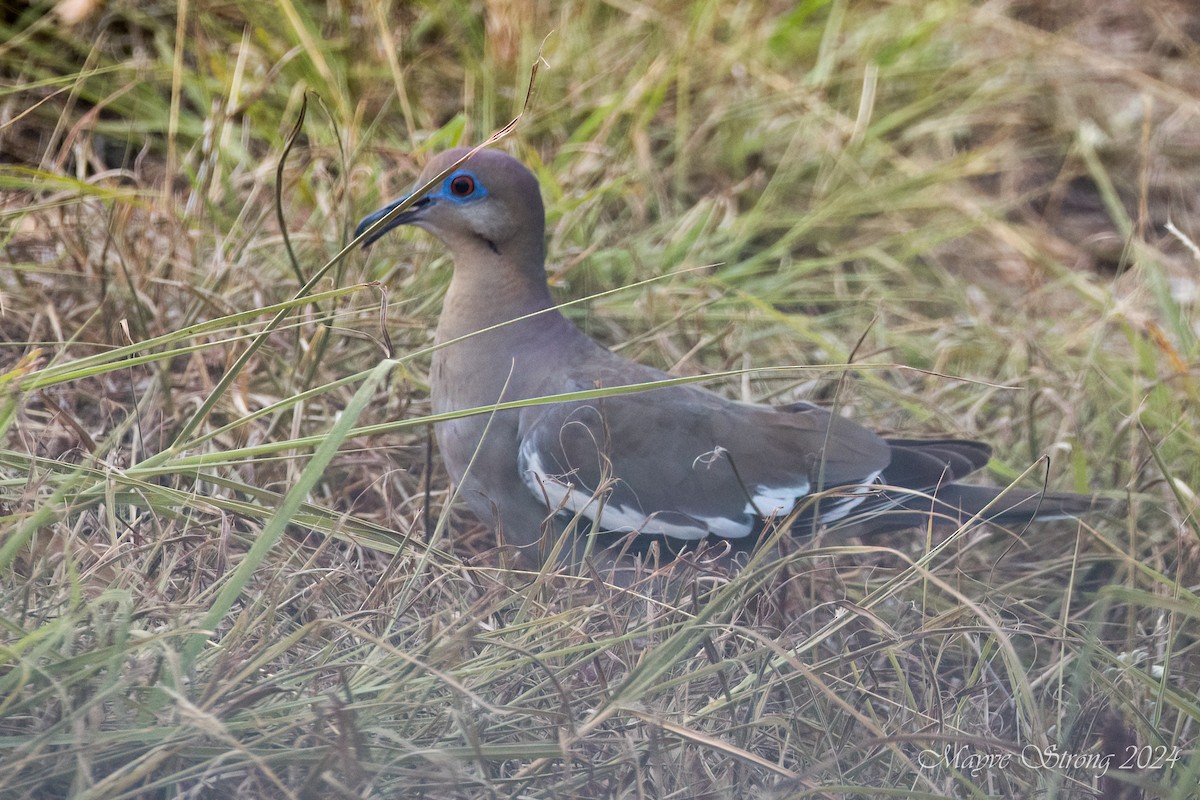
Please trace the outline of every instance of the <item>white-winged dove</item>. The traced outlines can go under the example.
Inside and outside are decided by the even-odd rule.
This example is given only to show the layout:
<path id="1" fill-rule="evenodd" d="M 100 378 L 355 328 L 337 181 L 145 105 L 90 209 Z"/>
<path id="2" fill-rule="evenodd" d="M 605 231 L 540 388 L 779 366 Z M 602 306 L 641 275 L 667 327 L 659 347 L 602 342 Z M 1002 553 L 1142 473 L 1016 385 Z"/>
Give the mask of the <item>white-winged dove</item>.
<path id="1" fill-rule="evenodd" d="M 777 407 L 732 401 L 696 385 L 674 385 L 636 393 L 482 413 L 437 424 L 436 436 L 445 464 L 474 514 L 494 524 L 503 542 L 524 549 L 529 564 L 541 559 L 574 516 L 583 532 L 638 533 L 636 540 L 684 544 L 722 538 L 742 550 L 755 541 L 768 521 L 791 517 L 792 531 L 802 534 L 837 522 L 863 534 L 927 524 L 931 518 L 960 524 L 977 515 L 1002 525 L 1075 515 L 1091 508 L 1093 499 L 1082 495 L 1030 493 L 955 483 L 988 463 L 991 448 L 977 441 L 889 439 L 807 402 Z M 432 361 L 431 388 L 434 413 L 454 412 L 509 401 L 665 380 L 669 374 L 626 360 L 594 342 L 554 308 L 544 264 L 544 213 L 538 181 L 519 161 L 499 151 L 482 149 L 367 241 L 368 245 L 393 227 L 412 224 L 437 236 L 453 253 L 454 271 L 436 333 L 437 349 Z M 419 187 L 468 153 L 461 147 L 438 154 L 424 169 Z M 580 556 L 586 537 L 581 534 L 561 549 L 567 559 Z M 403 201 L 397 201 L 361 221 L 360 234 Z"/>

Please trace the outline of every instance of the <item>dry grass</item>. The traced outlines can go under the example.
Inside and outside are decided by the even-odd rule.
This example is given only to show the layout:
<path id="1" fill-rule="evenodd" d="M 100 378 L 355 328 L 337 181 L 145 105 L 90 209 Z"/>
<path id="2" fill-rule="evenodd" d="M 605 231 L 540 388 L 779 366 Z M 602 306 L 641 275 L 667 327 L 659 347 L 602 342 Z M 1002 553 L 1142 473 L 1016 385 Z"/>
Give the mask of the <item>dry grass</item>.
<path id="1" fill-rule="evenodd" d="M 574 3 L 457 1 L 401 4 L 227 3 L 177 16 L 177 4 L 116 2 L 31 9 L 4 8 L 0 43 L 0 627 L 0 797 L 933 797 L 1195 797 L 1200 717 L 1197 370 L 1200 18 L 1184 0 L 1005 3 L 936 2 Z M 1024 532 L 976 530 L 930 540 L 912 533 L 849 548 L 820 542 L 726 580 L 696 573 L 655 598 L 553 574 L 525 576 L 496 571 L 486 530 L 449 505 L 446 477 L 426 455 L 426 350 L 449 268 L 440 247 L 420 236 L 392 236 L 368 255 L 340 253 L 358 216 L 407 188 L 426 152 L 483 138 L 519 111 L 528 70 L 546 40 L 533 105 L 508 143 L 543 179 L 555 285 L 565 301 L 660 277 L 570 308 L 582 327 L 632 357 L 689 374 L 749 368 L 727 391 L 759 400 L 833 396 L 863 423 L 908 433 L 974 433 L 995 443 L 994 481 L 1014 480 L 1046 453 L 1050 485 L 1124 498 L 1120 512 Z M 1053 747 L 1090 763 L 1030 765 L 1031 752 Z M 307 95 L 304 129 L 285 161 L 285 141 Z M 1178 758 L 1119 770 L 1127 755 Z M 825 370 L 753 372 L 756 367 L 828 364 Z M 304 280 L 324 270 L 310 297 L 293 300 Z M 280 204 L 295 262 L 275 219 Z M 383 359 L 385 329 L 397 356 Z"/>

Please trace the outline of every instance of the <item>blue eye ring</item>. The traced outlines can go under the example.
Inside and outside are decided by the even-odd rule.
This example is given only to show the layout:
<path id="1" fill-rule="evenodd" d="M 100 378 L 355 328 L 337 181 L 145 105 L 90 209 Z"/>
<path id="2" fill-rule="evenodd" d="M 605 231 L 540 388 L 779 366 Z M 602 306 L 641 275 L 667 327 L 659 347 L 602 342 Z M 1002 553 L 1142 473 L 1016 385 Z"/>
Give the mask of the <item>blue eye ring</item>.
<path id="1" fill-rule="evenodd" d="M 449 193 L 452 197 L 461 198 L 466 198 L 475 193 L 476 187 L 476 182 L 473 176 L 466 173 L 460 173 L 450 177 L 447 182 L 446 186 Z"/>

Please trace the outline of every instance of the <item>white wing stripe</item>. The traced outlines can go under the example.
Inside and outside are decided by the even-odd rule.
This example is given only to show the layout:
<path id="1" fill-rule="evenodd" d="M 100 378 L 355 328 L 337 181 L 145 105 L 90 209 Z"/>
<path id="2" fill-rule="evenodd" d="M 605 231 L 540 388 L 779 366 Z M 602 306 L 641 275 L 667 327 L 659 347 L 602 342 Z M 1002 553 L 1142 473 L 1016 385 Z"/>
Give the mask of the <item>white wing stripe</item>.
<path id="1" fill-rule="evenodd" d="M 608 532 L 632 531 L 652 535 L 662 535 L 687 540 L 699 540 L 711 534 L 724 538 L 743 538 L 753 531 L 756 518 L 780 517 L 789 514 L 801 500 L 809 494 L 811 487 L 808 481 L 791 487 L 755 486 L 753 495 L 744 508 L 742 518 L 709 517 L 681 512 L 656 512 L 648 515 L 639 509 L 603 501 L 599 494 L 578 488 L 568 480 L 548 473 L 535 447 L 527 440 L 520 449 L 523 482 L 539 499 L 548 501 L 552 510 L 558 509 L 581 515 Z M 825 524 L 841 520 L 866 499 L 866 494 L 881 472 L 876 470 L 853 488 L 844 487 L 849 495 L 821 502 L 820 523 Z M 686 522 L 667 519 L 668 514 Z"/>
<path id="2" fill-rule="evenodd" d="M 523 466 L 522 477 L 528 488 L 540 499 L 547 499 L 552 507 L 580 514 L 605 530 L 617 532 L 632 531 L 652 535 L 662 535 L 685 540 L 698 540 L 712 534 L 725 538 L 743 538 L 753 531 L 753 519 L 749 514 L 741 520 L 718 517 L 705 517 L 680 513 L 674 515 L 689 521 L 677 522 L 666 519 L 656 513 L 648 515 L 637 509 L 609 502 L 603 503 L 595 494 L 576 488 L 574 484 L 547 473 L 538 453 L 527 443 L 523 444 L 520 453 Z"/>

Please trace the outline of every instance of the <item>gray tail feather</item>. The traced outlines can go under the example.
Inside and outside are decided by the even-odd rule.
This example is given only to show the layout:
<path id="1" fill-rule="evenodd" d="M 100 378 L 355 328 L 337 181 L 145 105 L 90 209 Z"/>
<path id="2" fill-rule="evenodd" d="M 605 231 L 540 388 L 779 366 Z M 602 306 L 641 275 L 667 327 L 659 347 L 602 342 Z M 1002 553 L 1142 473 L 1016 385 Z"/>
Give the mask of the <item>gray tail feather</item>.
<path id="1" fill-rule="evenodd" d="M 1106 501 L 1092 496 L 1072 493 L 1047 493 L 951 483 L 939 487 L 934 496 L 887 491 L 881 496 L 865 503 L 855 512 L 853 521 L 860 536 L 908 528 L 923 527 L 932 520 L 938 524 L 961 525 L 974 518 L 1006 526 L 1018 526 L 1034 521 L 1070 518 L 1103 509 L 1109 505 Z"/>

